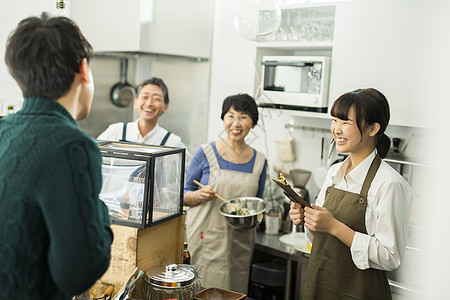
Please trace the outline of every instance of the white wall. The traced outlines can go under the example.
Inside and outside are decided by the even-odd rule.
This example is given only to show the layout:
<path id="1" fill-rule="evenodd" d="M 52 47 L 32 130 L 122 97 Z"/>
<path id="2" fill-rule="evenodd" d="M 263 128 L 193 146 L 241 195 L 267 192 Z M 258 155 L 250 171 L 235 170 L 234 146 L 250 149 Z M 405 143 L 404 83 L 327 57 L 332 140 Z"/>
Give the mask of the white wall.
<path id="1" fill-rule="evenodd" d="M 227 96 L 239 93 L 247 93 L 253 96 L 253 79 L 255 55 L 255 47 L 254 42 L 246 40 L 237 33 L 233 25 L 234 9 L 238 0 L 216 0 L 213 39 L 211 67 L 210 99 L 209 114 L 209 126 L 208 139 L 209 141 L 218 139 L 223 129 L 222 123 L 220 118 L 222 102 Z"/>
<path id="2" fill-rule="evenodd" d="M 0 96 L 0 113 L 5 112 L 7 105 L 14 105 L 16 110 L 21 107 L 23 100 L 22 94 L 18 86 L 9 73 L 4 62 L 5 47 L 7 39 L 12 30 L 16 27 L 19 21 L 27 17 L 34 15 L 39 15 L 44 11 L 55 13 L 55 9 L 56 1 L 46 0 L 25 0 L 20 2 L 10 1 L 2 1 L 1 5 L 0 16 L 0 79 L 1 77 L 0 86 L 1 93 Z M 70 8 L 68 4 L 67 8 L 67 12 L 70 13 Z"/>

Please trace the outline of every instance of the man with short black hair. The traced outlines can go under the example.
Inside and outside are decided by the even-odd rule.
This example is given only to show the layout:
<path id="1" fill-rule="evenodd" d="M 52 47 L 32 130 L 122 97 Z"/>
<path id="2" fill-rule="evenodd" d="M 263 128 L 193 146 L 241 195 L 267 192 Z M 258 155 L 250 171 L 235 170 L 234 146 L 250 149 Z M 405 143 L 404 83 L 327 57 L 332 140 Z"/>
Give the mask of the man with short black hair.
<path id="1" fill-rule="evenodd" d="M 8 38 L 5 55 L 5 61 L 9 71 L 18 84 L 24 96 L 24 102 L 21 110 L 0 120 L 0 243 L 0 282 L 2 299 L 61 299 L 68 300 L 90 288 L 109 266 L 111 245 L 113 237 L 107 207 L 98 197 L 102 186 L 101 155 L 95 141 L 78 128 L 76 121 L 86 118 L 90 111 L 93 98 L 94 86 L 89 62 L 93 54 L 92 48 L 75 23 L 66 17 L 51 18 L 45 13 L 40 17 L 32 17 L 22 20 Z"/>

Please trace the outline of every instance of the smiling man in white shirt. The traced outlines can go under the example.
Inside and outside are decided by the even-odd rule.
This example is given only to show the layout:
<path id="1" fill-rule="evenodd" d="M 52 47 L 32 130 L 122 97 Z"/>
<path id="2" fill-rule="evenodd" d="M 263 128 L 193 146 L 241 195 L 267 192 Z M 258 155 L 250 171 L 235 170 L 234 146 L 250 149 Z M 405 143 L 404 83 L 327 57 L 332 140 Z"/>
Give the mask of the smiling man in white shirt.
<path id="1" fill-rule="evenodd" d="M 169 106 L 169 100 L 168 89 L 162 79 L 154 77 L 144 81 L 138 88 L 136 97 L 133 104 L 134 109 L 139 112 L 139 118 L 133 122 L 121 122 L 112 124 L 102 133 L 98 137 L 99 140 L 137 142 L 138 143 L 186 148 L 186 147 L 179 136 L 158 125 L 159 117 L 167 111 Z M 186 149 L 186 170 L 191 159 L 191 154 Z"/>

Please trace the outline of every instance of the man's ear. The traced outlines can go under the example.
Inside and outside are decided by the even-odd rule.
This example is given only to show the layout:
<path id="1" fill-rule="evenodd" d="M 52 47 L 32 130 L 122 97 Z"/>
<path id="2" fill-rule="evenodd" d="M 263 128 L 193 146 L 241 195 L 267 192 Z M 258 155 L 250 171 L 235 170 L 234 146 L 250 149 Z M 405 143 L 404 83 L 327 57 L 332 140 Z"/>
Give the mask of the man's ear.
<path id="1" fill-rule="evenodd" d="M 369 134 L 371 136 L 375 136 L 377 134 L 381 127 L 379 123 L 372 123 L 374 124 L 370 125 L 370 129 Z"/>
<path id="2" fill-rule="evenodd" d="M 137 94 L 135 98 L 134 96 L 133 104 L 133 108 L 136 110 L 139 110 L 139 107 L 137 102 L 138 98 Z"/>
<path id="3" fill-rule="evenodd" d="M 82 79 L 85 83 L 90 83 L 90 71 L 88 63 L 86 58 L 83 58 L 79 66 L 79 73 Z"/>
<path id="4" fill-rule="evenodd" d="M 165 103 L 165 109 L 164 107 L 163 113 L 166 113 L 168 110 L 169 106 L 168 102 L 166 105 Z"/>

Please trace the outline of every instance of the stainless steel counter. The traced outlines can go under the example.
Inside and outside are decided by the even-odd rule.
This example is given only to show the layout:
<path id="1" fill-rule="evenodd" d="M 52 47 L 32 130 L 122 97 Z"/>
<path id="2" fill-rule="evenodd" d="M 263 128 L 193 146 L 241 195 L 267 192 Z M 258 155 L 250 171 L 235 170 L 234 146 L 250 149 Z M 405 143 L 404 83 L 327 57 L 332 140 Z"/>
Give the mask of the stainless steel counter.
<path id="1" fill-rule="evenodd" d="M 285 244 L 279 241 L 279 238 L 285 233 L 280 233 L 276 235 L 270 235 L 263 232 L 257 232 L 256 238 L 255 251 L 260 251 L 286 260 L 286 281 L 284 298 L 285 300 L 300 299 L 301 288 L 302 284 L 301 285 L 302 280 L 296 280 L 300 282 L 295 287 L 294 297 L 291 297 L 292 277 L 292 272 L 293 262 L 295 262 L 297 267 L 297 278 L 301 278 L 304 277 L 309 256 L 309 254 L 303 253 L 294 249 L 294 247 Z"/>
<path id="2" fill-rule="evenodd" d="M 256 237 L 256 243 L 255 248 L 259 250 L 276 256 L 281 258 L 295 260 L 305 256 L 309 258 L 309 255 L 301 252 L 294 249 L 294 247 L 288 245 L 280 242 L 279 238 L 286 233 L 280 233 L 276 235 L 270 235 L 263 232 L 258 231 Z"/>

